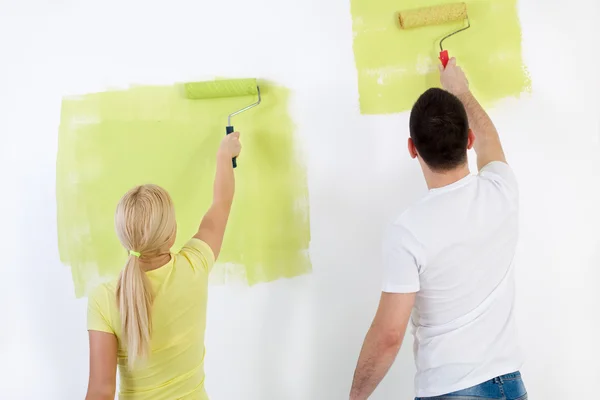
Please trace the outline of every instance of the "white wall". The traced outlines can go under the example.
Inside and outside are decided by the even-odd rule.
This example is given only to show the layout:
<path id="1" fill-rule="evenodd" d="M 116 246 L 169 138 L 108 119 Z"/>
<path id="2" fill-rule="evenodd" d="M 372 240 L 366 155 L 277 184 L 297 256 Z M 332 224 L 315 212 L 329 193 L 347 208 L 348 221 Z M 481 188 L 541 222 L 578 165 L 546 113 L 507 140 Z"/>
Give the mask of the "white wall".
<path id="1" fill-rule="evenodd" d="M 85 330 L 85 300 L 75 300 L 68 268 L 60 264 L 57 250 L 54 182 L 60 103 L 63 94 L 88 92 L 133 83 L 165 83 L 195 79 L 203 75 L 258 77 L 276 81 L 294 90 L 292 112 L 307 157 L 311 210 L 313 274 L 249 288 L 239 285 L 211 288 L 207 340 L 207 386 L 212 399 L 341 399 L 347 396 L 358 352 L 376 307 L 379 287 L 379 242 L 382 225 L 426 190 L 418 166 L 405 152 L 408 113 L 368 117 L 359 115 L 348 0 L 266 0 L 172 1 L 112 0 L 0 0 L 0 168 L 2 192 L 0 303 L 0 391 L 2 399 L 83 399 L 87 381 L 87 334 Z M 600 37 L 597 21 L 600 15 L 598 0 L 547 1 L 520 0 L 524 52 L 533 80 L 533 94 L 519 100 L 507 100 L 490 111 L 501 132 L 507 154 L 519 177 L 522 200 L 521 244 L 518 255 L 518 313 L 522 342 L 528 358 L 523 374 L 532 399 L 597 398 L 595 384 L 600 376 L 600 272 L 600 141 L 599 60 L 595 38 Z M 374 395 L 374 399 L 408 399 L 412 394 L 413 364 L 409 337 L 391 372 Z"/>

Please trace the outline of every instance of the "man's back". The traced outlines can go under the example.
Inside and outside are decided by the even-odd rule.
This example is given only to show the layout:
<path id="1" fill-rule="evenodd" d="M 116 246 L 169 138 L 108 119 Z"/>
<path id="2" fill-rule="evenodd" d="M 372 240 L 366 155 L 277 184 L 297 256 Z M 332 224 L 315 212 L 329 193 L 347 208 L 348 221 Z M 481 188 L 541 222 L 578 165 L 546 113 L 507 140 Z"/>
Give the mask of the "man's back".
<path id="1" fill-rule="evenodd" d="M 418 397 L 436 396 L 473 386 L 500 375 L 518 370 L 521 365 L 514 319 L 514 273 L 513 264 L 518 234 L 518 190 L 516 180 L 509 166 L 502 162 L 492 162 L 484 167 L 477 176 L 470 175 L 452 184 L 432 190 L 418 203 L 403 213 L 391 227 L 384 244 L 384 261 L 385 275 L 383 292 L 417 292 L 412 318 L 415 357 L 417 368 L 415 383 Z"/>

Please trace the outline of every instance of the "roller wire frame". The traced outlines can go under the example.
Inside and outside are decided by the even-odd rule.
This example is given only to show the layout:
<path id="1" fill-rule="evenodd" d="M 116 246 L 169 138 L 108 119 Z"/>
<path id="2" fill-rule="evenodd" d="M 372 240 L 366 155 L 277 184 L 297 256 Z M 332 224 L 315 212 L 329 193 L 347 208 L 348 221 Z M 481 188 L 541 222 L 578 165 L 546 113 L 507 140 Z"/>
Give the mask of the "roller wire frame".
<path id="1" fill-rule="evenodd" d="M 256 102 L 245 107 L 233 113 L 228 116 L 228 124 L 226 128 L 226 134 L 228 135 L 234 132 L 234 128 L 231 123 L 231 119 L 232 117 L 241 113 L 260 104 L 261 102 L 261 95 L 259 86 L 257 84 L 257 90 L 258 98 L 257 102 Z M 237 167 L 237 161 L 235 156 L 232 160 L 233 169 Z"/>
<path id="2" fill-rule="evenodd" d="M 443 42 L 450 37 L 471 27 L 470 22 L 468 14 L 466 18 L 467 22 L 467 26 L 462 28 L 447 35 L 440 40 L 440 61 L 441 61 L 444 68 L 445 68 L 449 60 L 449 58 L 448 51 L 443 49 Z"/>

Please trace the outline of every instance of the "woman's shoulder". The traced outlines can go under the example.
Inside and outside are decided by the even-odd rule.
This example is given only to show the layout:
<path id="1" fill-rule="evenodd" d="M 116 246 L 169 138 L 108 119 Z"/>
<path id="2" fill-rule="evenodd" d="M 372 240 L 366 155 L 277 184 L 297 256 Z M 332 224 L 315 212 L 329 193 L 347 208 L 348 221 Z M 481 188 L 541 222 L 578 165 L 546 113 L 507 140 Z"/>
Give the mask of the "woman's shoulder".
<path id="1" fill-rule="evenodd" d="M 95 286 L 89 291 L 88 298 L 97 302 L 102 303 L 108 300 L 114 300 L 116 297 L 116 290 L 118 279 L 114 279 L 112 280 L 100 283 Z"/>
<path id="2" fill-rule="evenodd" d="M 190 264 L 193 270 L 200 269 L 206 272 L 210 272 L 215 261 L 214 253 L 207 243 L 195 237 L 193 237 L 184 244 L 180 251 L 176 254 L 175 259 L 182 257 Z"/>
<path id="3" fill-rule="evenodd" d="M 103 282 L 97 285 L 88 293 L 87 324 L 88 330 L 100 331 L 110 333 L 115 333 L 115 328 L 118 324 L 119 319 L 118 306 L 116 300 L 116 281 Z"/>

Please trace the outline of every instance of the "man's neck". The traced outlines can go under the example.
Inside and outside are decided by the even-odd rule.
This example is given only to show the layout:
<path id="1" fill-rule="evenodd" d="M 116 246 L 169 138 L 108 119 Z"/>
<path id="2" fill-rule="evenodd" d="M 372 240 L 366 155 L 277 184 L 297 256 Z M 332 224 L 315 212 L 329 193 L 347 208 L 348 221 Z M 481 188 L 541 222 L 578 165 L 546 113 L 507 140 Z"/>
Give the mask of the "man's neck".
<path id="1" fill-rule="evenodd" d="M 464 165 L 448 171 L 440 172 L 433 171 L 427 167 L 424 168 L 423 171 L 426 182 L 428 189 L 434 189 L 443 187 L 451 184 L 460 180 L 464 178 L 470 174 L 468 164 L 464 164 Z"/>

